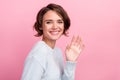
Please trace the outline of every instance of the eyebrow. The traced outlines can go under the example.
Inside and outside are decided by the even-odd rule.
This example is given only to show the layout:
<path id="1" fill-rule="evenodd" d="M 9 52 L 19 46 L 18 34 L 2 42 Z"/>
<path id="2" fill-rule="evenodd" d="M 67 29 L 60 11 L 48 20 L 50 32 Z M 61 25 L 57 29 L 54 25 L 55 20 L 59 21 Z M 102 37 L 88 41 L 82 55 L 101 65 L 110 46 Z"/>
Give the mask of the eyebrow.
<path id="1" fill-rule="evenodd" d="M 55 21 L 51 19 L 47 19 L 45 20 L 44 21 L 44 22 L 49 21 Z M 57 21 L 64 21 L 62 19 L 58 19 Z"/>
<path id="2" fill-rule="evenodd" d="M 49 21 L 54 21 L 50 19 L 46 19 L 48 20 L 44 20 L 44 22 Z"/>

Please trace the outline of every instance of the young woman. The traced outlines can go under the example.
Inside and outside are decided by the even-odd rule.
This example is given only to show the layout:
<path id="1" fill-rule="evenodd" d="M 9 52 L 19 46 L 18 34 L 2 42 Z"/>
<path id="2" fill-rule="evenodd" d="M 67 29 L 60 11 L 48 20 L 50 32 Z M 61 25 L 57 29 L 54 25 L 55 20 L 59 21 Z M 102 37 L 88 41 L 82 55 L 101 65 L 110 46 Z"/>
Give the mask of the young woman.
<path id="1" fill-rule="evenodd" d="M 73 35 L 73 37 L 70 44 L 68 44 L 65 51 L 66 57 L 66 62 L 65 66 L 64 63 L 62 53 L 60 49 L 56 47 L 55 48 L 56 40 L 59 39 L 63 34 L 66 35 L 68 34 L 66 33 L 70 26 L 70 20 L 66 12 L 60 5 L 54 4 L 49 4 L 45 7 L 44 7 L 38 12 L 36 20 L 34 27 L 34 28 L 37 32 L 37 33 L 36 37 L 37 35 L 38 37 L 42 36 L 42 40 L 36 43 L 36 44 L 32 49 L 26 59 L 24 69 L 21 80 L 74 80 L 75 69 L 76 67 L 76 62 L 80 54 L 83 49 L 83 45 L 80 37 L 79 36 L 75 37 Z"/>

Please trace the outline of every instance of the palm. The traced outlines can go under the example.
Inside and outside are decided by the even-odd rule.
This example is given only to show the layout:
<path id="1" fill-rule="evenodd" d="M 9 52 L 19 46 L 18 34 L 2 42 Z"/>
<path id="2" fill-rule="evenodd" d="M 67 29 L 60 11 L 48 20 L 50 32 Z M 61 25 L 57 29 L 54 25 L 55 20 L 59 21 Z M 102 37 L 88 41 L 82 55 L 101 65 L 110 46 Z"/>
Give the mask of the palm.
<path id="1" fill-rule="evenodd" d="M 67 44 L 66 51 L 66 57 L 67 61 L 76 61 L 78 58 L 83 48 L 83 45 L 81 40 L 80 37 L 73 37 L 73 38 L 70 44 L 68 46 Z"/>

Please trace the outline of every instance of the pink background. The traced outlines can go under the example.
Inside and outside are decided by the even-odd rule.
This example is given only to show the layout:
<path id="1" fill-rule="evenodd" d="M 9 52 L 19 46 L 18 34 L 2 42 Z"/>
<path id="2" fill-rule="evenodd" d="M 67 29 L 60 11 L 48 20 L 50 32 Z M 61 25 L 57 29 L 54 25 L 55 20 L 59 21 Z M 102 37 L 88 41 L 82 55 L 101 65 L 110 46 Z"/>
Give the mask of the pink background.
<path id="1" fill-rule="evenodd" d="M 82 38 L 85 45 L 86 46 L 83 52 L 80 56 L 78 60 L 75 78 L 75 80 L 120 80 L 120 1 L 118 0 L 65 0 L 42 0 L 44 1 L 38 0 L 0 0 L 0 80 L 19 80 L 21 76 L 25 59 L 32 47 L 39 39 L 39 38 L 34 37 L 35 31 L 33 31 L 32 27 L 35 21 L 36 15 L 40 8 L 44 6 L 49 3 L 54 2 L 59 4 L 63 6 L 68 13 L 71 19 L 72 24 L 70 30 L 70 37 L 66 37 L 64 36 L 58 40 L 57 47 L 58 45 L 61 49 L 62 48 L 64 54 L 64 50 L 66 43 L 68 43 L 73 35 L 73 34 L 77 35 L 79 34 Z"/>

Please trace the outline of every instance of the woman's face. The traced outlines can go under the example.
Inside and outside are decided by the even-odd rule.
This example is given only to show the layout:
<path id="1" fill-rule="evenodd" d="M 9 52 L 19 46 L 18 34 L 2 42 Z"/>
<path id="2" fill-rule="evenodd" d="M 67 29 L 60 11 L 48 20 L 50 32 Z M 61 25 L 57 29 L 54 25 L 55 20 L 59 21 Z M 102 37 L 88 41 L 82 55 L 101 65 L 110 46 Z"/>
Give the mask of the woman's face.
<path id="1" fill-rule="evenodd" d="M 60 37 L 63 33 L 64 29 L 64 23 L 61 17 L 54 11 L 51 10 L 46 13 L 45 14 L 43 17 L 43 21 L 42 25 L 43 31 L 43 38 L 52 41 L 50 40 L 55 41 L 60 38 Z"/>

